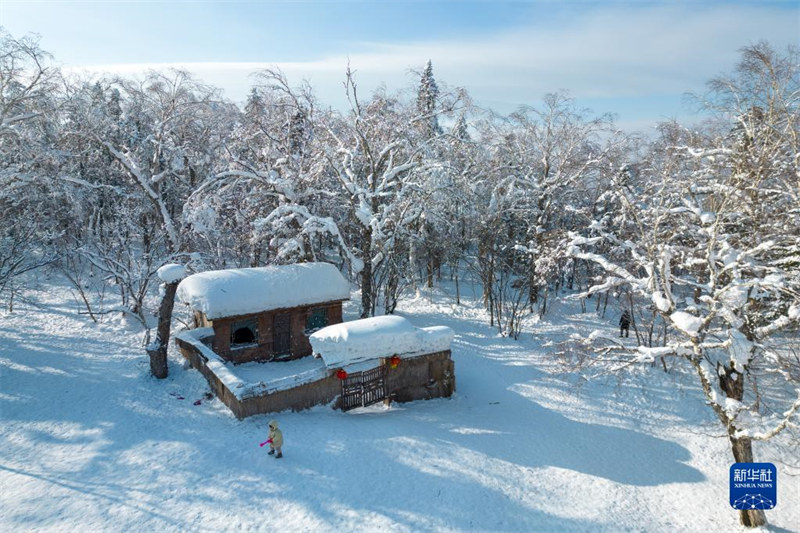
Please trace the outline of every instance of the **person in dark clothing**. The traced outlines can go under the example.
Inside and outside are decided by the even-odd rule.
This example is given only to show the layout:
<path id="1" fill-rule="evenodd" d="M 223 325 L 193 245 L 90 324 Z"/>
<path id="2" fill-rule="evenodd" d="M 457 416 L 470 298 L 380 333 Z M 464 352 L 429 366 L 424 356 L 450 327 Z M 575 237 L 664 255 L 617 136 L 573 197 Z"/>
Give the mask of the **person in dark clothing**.
<path id="1" fill-rule="evenodd" d="M 620 337 L 623 337 L 623 331 L 625 337 L 629 337 L 629 331 L 631 320 L 631 316 L 627 308 L 622 314 L 619 322 L 620 330 Z"/>

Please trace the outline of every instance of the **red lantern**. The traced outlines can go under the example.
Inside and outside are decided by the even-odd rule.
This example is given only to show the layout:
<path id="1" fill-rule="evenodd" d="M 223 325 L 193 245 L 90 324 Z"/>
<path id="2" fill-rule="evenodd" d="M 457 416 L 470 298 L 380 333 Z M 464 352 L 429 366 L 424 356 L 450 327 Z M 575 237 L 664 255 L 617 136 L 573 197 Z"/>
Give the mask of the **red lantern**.
<path id="1" fill-rule="evenodd" d="M 338 379 L 343 380 L 347 378 L 348 377 L 348 373 L 343 369 L 339 369 L 336 374 L 338 378 Z"/>
<path id="2" fill-rule="evenodd" d="M 400 360 L 399 356 L 395 355 L 389 359 L 390 367 L 393 369 L 397 368 L 399 364 Z"/>

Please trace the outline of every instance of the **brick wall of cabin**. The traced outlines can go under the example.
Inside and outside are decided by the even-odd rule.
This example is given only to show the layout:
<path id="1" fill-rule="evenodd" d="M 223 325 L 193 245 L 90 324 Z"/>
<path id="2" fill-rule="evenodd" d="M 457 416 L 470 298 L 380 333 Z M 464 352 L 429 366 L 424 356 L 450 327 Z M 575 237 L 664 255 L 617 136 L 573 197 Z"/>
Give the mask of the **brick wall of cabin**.
<path id="1" fill-rule="evenodd" d="M 285 309 L 275 310 L 256 314 L 214 319 L 213 323 L 202 316 L 203 322 L 213 326 L 214 332 L 213 350 L 223 358 L 236 363 L 242 363 L 256 361 L 269 361 L 274 357 L 273 344 L 273 326 L 275 315 L 282 313 L 290 313 L 291 335 L 291 355 L 280 360 L 291 360 L 312 354 L 312 349 L 305 331 L 306 320 L 313 310 L 320 307 L 328 308 L 328 326 L 342 322 L 342 301 Z M 258 337 L 256 346 L 236 349 L 232 350 L 230 342 L 232 325 L 237 322 L 254 318 L 257 322 Z"/>

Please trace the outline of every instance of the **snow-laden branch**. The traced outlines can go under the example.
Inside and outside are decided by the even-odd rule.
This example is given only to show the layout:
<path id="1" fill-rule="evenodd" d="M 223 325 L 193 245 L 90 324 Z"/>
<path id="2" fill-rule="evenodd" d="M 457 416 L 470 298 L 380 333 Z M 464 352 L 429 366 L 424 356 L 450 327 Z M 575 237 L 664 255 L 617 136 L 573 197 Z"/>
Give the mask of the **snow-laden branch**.
<path id="1" fill-rule="evenodd" d="M 321 217 L 312 215 L 306 207 L 293 204 L 284 204 L 276 208 L 266 217 L 254 221 L 254 239 L 258 240 L 267 235 L 274 235 L 290 227 L 290 222 L 294 222 L 297 227 L 295 236 L 287 239 L 279 245 L 277 253 L 279 258 L 286 258 L 297 252 L 305 251 L 305 246 L 302 242 L 303 237 L 310 237 L 316 235 L 327 235 L 333 237 L 350 262 L 355 272 L 360 272 L 363 268 L 363 261 L 352 254 L 334 220 L 329 217 Z"/>
<path id="2" fill-rule="evenodd" d="M 0 121 L 0 131 L 5 129 L 9 129 L 17 123 L 22 122 L 36 118 L 42 116 L 42 113 L 36 112 L 30 112 L 28 113 L 24 113 L 9 117 L 2 117 L 2 121 Z"/>
<path id="3" fill-rule="evenodd" d="M 782 316 L 765 326 L 760 327 L 755 329 L 755 335 L 759 338 L 765 338 L 774 334 L 786 328 L 792 324 L 800 322 L 800 305 L 794 305 L 789 308 L 786 315 Z"/>
<path id="4" fill-rule="evenodd" d="M 733 436 L 736 438 L 749 438 L 754 440 L 765 441 L 771 439 L 780 433 L 791 424 L 791 420 L 800 409 L 800 390 L 798 390 L 798 397 L 789 409 L 782 414 L 782 420 L 771 429 L 762 432 L 756 431 L 752 431 L 744 429 L 740 429 L 735 432 Z"/>
<path id="5" fill-rule="evenodd" d="M 118 150 L 110 143 L 98 138 L 98 140 L 123 167 L 139 186 L 145 194 L 152 202 L 157 209 L 159 213 L 173 251 L 178 251 L 181 246 L 181 241 L 179 233 L 173 221 L 167 205 L 159 193 L 153 187 L 150 181 L 142 170 L 133 159 L 128 151 L 122 152 Z"/>
<path id="6" fill-rule="evenodd" d="M 673 149 L 679 152 L 685 152 L 689 155 L 695 158 L 705 158 L 723 155 L 729 155 L 733 154 L 733 150 L 726 148 L 703 149 L 690 147 L 691 146 L 674 146 Z"/>
<path id="7" fill-rule="evenodd" d="M 644 283 L 646 286 L 646 280 L 642 280 L 631 274 L 623 267 L 612 263 L 602 256 L 598 254 L 586 252 L 582 252 L 577 246 L 571 243 L 568 249 L 568 256 L 595 262 L 608 272 L 623 280 L 631 285 L 640 286 Z"/>
<path id="8" fill-rule="evenodd" d="M 60 180 L 91 189 L 109 189 L 122 197 L 128 196 L 120 187 L 119 187 L 101 183 L 91 183 L 82 179 L 67 175 L 58 176 Z"/>
<path id="9" fill-rule="evenodd" d="M 603 283 L 591 286 L 585 291 L 572 295 L 568 295 L 567 298 L 576 300 L 583 299 L 598 293 L 604 293 L 615 288 L 627 285 L 629 282 L 622 278 L 610 276 Z"/>
<path id="10" fill-rule="evenodd" d="M 296 202 L 297 196 L 291 184 L 290 180 L 283 178 L 276 172 L 272 170 L 265 172 L 261 172 L 234 170 L 230 170 L 221 172 L 215 175 L 214 180 L 224 180 L 228 178 L 236 178 L 249 181 L 254 181 L 267 186 L 275 192 L 279 196 L 289 202 Z M 202 186 L 205 188 L 206 184 Z"/>
<path id="11" fill-rule="evenodd" d="M 401 165 L 394 166 L 382 174 L 381 179 L 381 184 L 376 188 L 376 192 L 381 192 L 386 191 L 388 188 L 396 186 L 394 180 L 398 175 L 411 169 L 417 165 L 413 162 L 409 162 Z"/>

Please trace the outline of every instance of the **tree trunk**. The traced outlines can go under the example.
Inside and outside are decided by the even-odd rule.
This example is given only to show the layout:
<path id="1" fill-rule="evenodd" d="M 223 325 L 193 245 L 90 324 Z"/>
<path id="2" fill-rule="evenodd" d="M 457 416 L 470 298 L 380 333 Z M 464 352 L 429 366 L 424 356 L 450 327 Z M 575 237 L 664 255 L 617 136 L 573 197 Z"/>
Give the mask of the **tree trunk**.
<path id="1" fill-rule="evenodd" d="M 547 311 L 548 299 L 548 291 L 546 284 L 544 289 L 543 294 L 541 298 L 540 308 L 540 312 L 539 314 L 540 318 L 544 317 Z M 538 294 L 538 289 L 537 292 Z"/>
<path id="2" fill-rule="evenodd" d="M 156 340 L 146 349 L 150 358 L 150 366 L 153 376 L 159 379 L 163 379 L 168 377 L 167 353 L 174 299 L 179 280 L 171 283 L 165 283 L 164 295 L 159 308 L 159 319 Z"/>
<path id="3" fill-rule="evenodd" d="M 723 365 L 717 369 L 719 377 L 720 388 L 725 392 L 726 397 L 738 401 L 743 400 L 745 376 L 730 366 Z M 748 437 L 737 438 L 733 436 L 736 428 L 728 422 L 729 438 L 735 462 L 740 463 L 753 463 L 752 440 Z M 740 510 L 740 522 L 747 527 L 757 527 L 766 524 L 766 516 L 763 510 L 755 509 Z"/>
<path id="4" fill-rule="evenodd" d="M 528 285 L 529 293 L 528 297 L 529 301 L 529 309 L 532 314 L 534 311 L 534 305 L 538 303 L 538 299 L 539 287 L 535 283 L 535 265 L 531 257 L 531 265 L 528 274 Z"/>
<path id="5" fill-rule="evenodd" d="M 571 274 L 568 279 L 568 289 L 571 291 L 575 290 L 574 289 L 574 283 L 575 279 L 577 276 L 577 261 L 575 258 L 572 263 L 572 270 Z"/>
<path id="6" fill-rule="evenodd" d="M 419 289 L 417 284 L 416 275 L 417 257 L 416 244 L 413 237 L 409 239 L 408 265 L 409 275 L 408 277 L 411 283 L 411 288 L 416 296 L 419 297 Z"/>
<path id="7" fill-rule="evenodd" d="M 460 306 L 460 290 L 459 279 L 458 270 L 456 270 L 455 279 L 456 299 L 456 304 Z M 456 269 L 458 268 L 457 263 L 456 265 Z"/>
<path id="8" fill-rule="evenodd" d="M 385 314 L 392 314 L 396 308 L 398 300 L 399 273 L 395 267 L 394 263 L 390 261 L 387 267 L 386 280 L 384 290 L 384 308 Z"/>
<path id="9" fill-rule="evenodd" d="M 753 463 L 752 442 L 750 438 L 735 438 L 730 435 L 730 440 L 734 457 L 737 463 Z M 766 525 L 767 521 L 764 511 L 759 509 L 749 509 L 745 510 L 740 510 L 740 520 L 743 525 L 747 527 L 757 527 Z"/>
<path id="10" fill-rule="evenodd" d="M 371 245 L 372 241 L 372 228 L 367 227 L 362 232 L 362 241 L 361 245 L 363 265 L 364 265 L 361 275 L 362 309 L 360 318 L 366 318 L 371 316 L 372 304 L 372 293 L 373 289 L 372 284 L 372 278 L 373 274 L 372 269 Z"/>
<path id="11" fill-rule="evenodd" d="M 426 279 L 427 281 L 426 286 L 429 290 L 433 288 L 434 266 L 433 262 L 433 258 L 429 256 L 426 262 Z"/>

